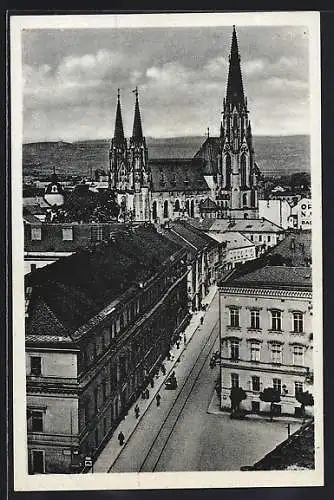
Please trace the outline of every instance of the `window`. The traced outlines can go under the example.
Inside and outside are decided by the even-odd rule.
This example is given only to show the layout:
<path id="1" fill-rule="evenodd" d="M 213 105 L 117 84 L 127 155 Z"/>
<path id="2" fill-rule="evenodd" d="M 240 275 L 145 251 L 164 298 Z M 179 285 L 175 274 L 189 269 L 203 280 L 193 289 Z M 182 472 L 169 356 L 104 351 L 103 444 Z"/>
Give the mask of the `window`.
<path id="1" fill-rule="evenodd" d="M 34 432 L 43 432 L 43 411 L 41 410 L 32 410 L 31 413 L 31 431 Z"/>
<path id="2" fill-rule="evenodd" d="M 272 330 L 277 331 L 281 331 L 282 327 L 281 311 L 273 310 L 275 311 L 271 311 L 271 316 L 272 322 L 271 326 Z"/>
<path id="3" fill-rule="evenodd" d="M 260 390 L 260 377 L 258 376 L 252 376 L 252 390 L 256 392 L 259 392 Z"/>
<path id="4" fill-rule="evenodd" d="M 34 263 L 33 262 L 30 266 L 30 268 L 31 272 L 35 271 L 37 267 L 38 266 Z"/>
<path id="5" fill-rule="evenodd" d="M 63 241 L 73 241 L 73 229 L 72 227 L 68 227 L 66 228 L 62 228 L 62 237 Z"/>
<path id="6" fill-rule="evenodd" d="M 92 226 L 91 231 L 91 240 L 94 241 L 102 241 L 103 237 L 103 226 L 98 225 L 96 226 Z"/>
<path id="7" fill-rule="evenodd" d="M 293 365 L 299 366 L 303 366 L 304 362 L 304 347 L 302 346 L 297 346 L 297 345 L 293 347 Z"/>
<path id="8" fill-rule="evenodd" d="M 296 395 L 301 392 L 303 392 L 303 383 L 298 381 L 294 383 L 295 389 L 295 395 Z"/>
<path id="9" fill-rule="evenodd" d="M 250 350 L 251 356 L 251 361 L 256 361 L 256 362 L 260 361 L 260 346 L 259 342 L 251 342 Z"/>
<path id="10" fill-rule="evenodd" d="M 32 450 L 32 472 L 35 473 L 45 473 L 45 462 L 44 451 L 42 450 Z"/>
<path id="11" fill-rule="evenodd" d="M 302 333 L 303 331 L 303 313 L 299 312 L 294 312 L 293 315 L 293 332 L 296 333 Z"/>
<path id="12" fill-rule="evenodd" d="M 262 242 L 262 235 L 259 235 L 259 242 Z"/>
<path id="13" fill-rule="evenodd" d="M 33 356 L 30 359 L 30 374 L 36 376 L 40 376 L 41 374 L 41 357 Z"/>
<path id="14" fill-rule="evenodd" d="M 260 327 L 260 318 L 259 311 L 255 310 L 252 310 L 251 313 L 251 328 L 254 329 L 259 329 Z"/>
<path id="15" fill-rule="evenodd" d="M 239 327 L 239 309 L 235 308 L 230 308 L 230 326 L 233 327 Z"/>
<path id="16" fill-rule="evenodd" d="M 41 232 L 41 227 L 31 227 L 31 240 L 41 240 L 42 238 Z"/>
<path id="17" fill-rule="evenodd" d="M 281 394 L 281 379 L 275 378 L 273 378 L 273 388 Z"/>
<path id="18" fill-rule="evenodd" d="M 268 235 L 267 238 L 268 243 L 270 243 L 271 237 L 272 236 Z"/>
<path id="19" fill-rule="evenodd" d="M 279 343 L 273 342 L 271 345 L 271 359 L 272 363 L 282 364 L 282 345 Z"/>
<path id="20" fill-rule="evenodd" d="M 239 341 L 237 340 L 232 340 L 230 343 L 230 355 L 231 359 L 235 360 L 239 359 Z"/>
<path id="21" fill-rule="evenodd" d="M 232 388 L 237 387 L 239 387 L 239 375 L 234 373 L 232 373 L 231 376 L 231 386 Z"/>

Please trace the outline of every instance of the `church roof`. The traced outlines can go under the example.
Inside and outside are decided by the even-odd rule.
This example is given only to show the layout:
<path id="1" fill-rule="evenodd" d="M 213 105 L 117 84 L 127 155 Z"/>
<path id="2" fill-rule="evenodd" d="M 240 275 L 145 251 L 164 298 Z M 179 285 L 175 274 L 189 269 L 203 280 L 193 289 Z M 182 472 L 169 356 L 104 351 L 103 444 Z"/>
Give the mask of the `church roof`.
<path id="1" fill-rule="evenodd" d="M 235 27 L 233 26 L 231 49 L 229 60 L 229 69 L 227 85 L 226 96 L 226 104 L 235 105 L 245 105 L 245 101 L 244 94 L 242 78 L 240 63 L 240 57 L 238 47 L 237 37 Z"/>
<path id="2" fill-rule="evenodd" d="M 154 159 L 149 161 L 149 165 L 152 173 L 152 188 L 154 192 L 179 192 L 200 191 L 207 194 L 210 190 L 203 176 L 203 160 L 200 158 L 194 158 L 192 159 Z"/>
<path id="3" fill-rule="evenodd" d="M 196 227 L 203 230 L 208 231 L 212 231 L 227 232 L 233 231 L 249 233 L 256 232 L 270 232 L 268 233 L 277 232 L 282 232 L 283 228 L 272 222 L 264 218 L 260 218 L 258 219 L 206 219 L 202 220 L 198 219 L 190 219 L 189 222 Z"/>
<path id="4" fill-rule="evenodd" d="M 204 162 L 203 175 L 216 175 L 218 170 L 217 161 L 217 157 L 219 153 L 220 149 L 220 137 L 207 137 L 203 144 L 201 146 L 199 150 L 195 155 L 195 158 L 201 158 Z"/>

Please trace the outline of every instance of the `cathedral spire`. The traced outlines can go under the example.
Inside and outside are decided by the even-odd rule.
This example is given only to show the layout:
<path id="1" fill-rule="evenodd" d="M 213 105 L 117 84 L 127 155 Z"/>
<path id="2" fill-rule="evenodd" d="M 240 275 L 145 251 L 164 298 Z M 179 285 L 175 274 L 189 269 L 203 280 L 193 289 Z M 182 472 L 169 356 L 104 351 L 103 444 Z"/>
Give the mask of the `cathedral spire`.
<path id="1" fill-rule="evenodd" d="M 140 113 L 138 95 L 138 89 L 136 86 L 136 88 L 133 92 L 135 93 L 136 97 L 135 108 L 134 119 L 133 128 L 132 139 L 133 141 L 138 143 L 142 142 L 143 138 L 142 126 Z"/>
<path id="2" fill-rule="evenodd" d="M 118 145 L 123 145 L 125 140 L 124 135 L 122 116 L 121 110 L 120 99 L 120 89 L 118 89 L 117 101 L 116 116 L 115 124 L 114 137 L 114 143 Z"/>
<path id="3" fill-rule="evenodd" d="M 240 64 L 240 57 L 238 47 L 237 37 L 236 33 L 235 26 L 233 26 L 231 49 L 229 60 L 229 69 L 227 85 L 226 98 L 226 104 L 229 105 L 235 106 L 245 105 L 243 86 Z"/>

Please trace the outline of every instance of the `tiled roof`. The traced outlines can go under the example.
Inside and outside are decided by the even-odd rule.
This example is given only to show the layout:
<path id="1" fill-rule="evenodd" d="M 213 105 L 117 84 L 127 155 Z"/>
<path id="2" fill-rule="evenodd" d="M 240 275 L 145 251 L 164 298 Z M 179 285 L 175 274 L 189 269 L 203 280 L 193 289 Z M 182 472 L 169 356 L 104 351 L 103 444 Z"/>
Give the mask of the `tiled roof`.
<path id="1" fill-rule="evenodd" d="M 195 247 L 200 250 L 206 247 L 211 246 L 216 246 L 217 244 L 215 241 L 204 233 L 193 228 L 188 224 L 184 221 L 176 221 L 174 222 L 170 222 L 169 227 L 175 232 L 184 240 L 185 240 Z"/>
<path id="2" fill-rule="evenodd" d="M 210 211 L 208 212 L 215 211 L 218 209 L 218 208 L 216 203 L 208 197 L 204 200 L 200 202 L 199 207 L 200 205 L 200 210 L 205 212 L 206 211 Z"/>
<path id="3" fill-rule="evenodd" d="M 207 231 L 212 227 L 215 221 L 215 219 L 207 218 L 200 219 L 196 218 L 189 218 L 191 219 L 187 219 L 188 223 L 190 224 L 194 227 L 200 230 Z"/>
<path id="4" fill-rule="evenodd" d="M 211 192 L 203 176 L 203 171 L 204 163 L 202 159 L 198 158 L 199 159 L 156 159 L 150 160 L 149 165 L 151 169 L 152 177 L 152 188 L 154 192 L 179 192 L 200 191 L 204 193 Z"/>
<path id="5" fill-rule="evenodd" d="M 268 266 L 265 266 L 251 272 L 235 278 L 231 277 L 231 279 L 223 285 L 236 286 L 267 287 L 290 288 L 297 289 L 302 288 L 311 290 L 312 286 L 312 269 L 307 267 Z"/>
<path id="6" fill-rule="evenodd" d="M 253 465 L 252 470 L 283 470 L 314 469 L 315 465 L 315 461 L 314 452 L 315 448 L 314 437 L 314 421 L 308 422 L 302 426 L 286 440 L 280 444 L 259 461 Z"/>
<path id="7" fill-rule="evenodd" d="M 198 152 L 196 153 L 195 158 L 201 158 L 204 162 L 204 168 L 203 173 L 206 175 L 216 175 L 218 170 L 217 159 L 221 146 L 219 137 L 208 137 L 201 146 Z"/>
<path id="8" fill-rule="evenodd" d="M 295 266 L 304 266 L 312 260 L 312 235 L 310 230 L 302 230 L 299 232 L 290 233 L 277 245 L 268 251 L 268 255 L 271 260 L 278 256 L 285 260 L 288 265 Z"/>
<path id="9" fill-rule="evenodd" d="M 283 231 L 283 228 L 268 220 L 264 218 L 259 219 L 231 219 L 233 220 L 225 219 L 216 219 L 213 223 L 210 228 L 211 231 L 227 231 L 250 232 L 273 232 L 275 233 Z"/>
<path id="10" fill-rule="evenodd" d="M 253 247 L 254 243 L 240 233 L 238 232 L 229 232 L 215 235 L 215 239 L 216 239 L 221 242 L 226 242 L 226 246 L 227 250 L 230 250 L 238 248 Z"/>
<path id="11" fill-rule="evenodd" d="M 42 224 L 42 223 L 39 218 L 30 213 L 23 213 L 23 218 L 24 222 L 31 224 Z"/>
<path id="12" fill-rule="evenodd" d="M 159 234 L 152 228 L 139 227 L 131 232 L 120 231 L 111 242 L 99 245 L 95 250 L 83 251 L 39 269 L 33 273 L 26 275 L 26 286 L 32 287 L 32 291 L 26 324 L 28 334 L 45 333 L 43 329 L 48 315 L 43 304 L 53 312 L 51 334 L 60 335 L 64 332 L 72 331 L 83 325 L 135 284 L 148 279 L 160 270 L 163 264 L 168 261 L 173 254 L 178 251 L 181 247 Z"/>

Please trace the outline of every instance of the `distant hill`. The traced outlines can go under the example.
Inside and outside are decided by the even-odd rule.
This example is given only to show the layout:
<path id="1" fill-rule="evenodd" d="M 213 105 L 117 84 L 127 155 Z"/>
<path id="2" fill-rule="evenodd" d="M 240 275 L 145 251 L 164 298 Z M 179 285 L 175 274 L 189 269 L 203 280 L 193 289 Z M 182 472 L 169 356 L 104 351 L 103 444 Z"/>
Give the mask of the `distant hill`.
<path id="1" fill-rule="evenodd" d="M 59 175 L 89 175 L 91 171 L 108 169 L 110 139 L 81 141 L 70 143 L 62 141 L 54 142 L 28 143 L 23 145 L 23 175 L 51 175 L 54 166 Z M 264 175 L 282 175 L 297 172 L 310 172 L 310 138 L 306 136 L 254 136 L 254 145 L 256 156 L 256 160 L 261 170 Z M 160 139 L 148 137 L 147 142 L 149 158 L 153 159 L 160 158 L 186 158 L 193 157 L 206 137 L 187 137 L 165 138 Z"/>

